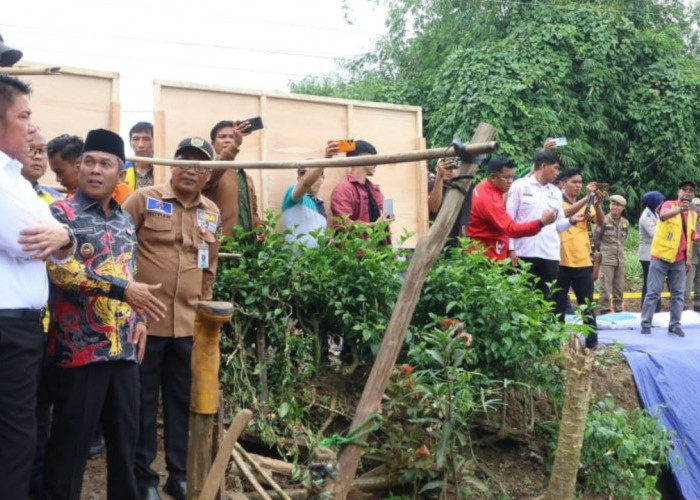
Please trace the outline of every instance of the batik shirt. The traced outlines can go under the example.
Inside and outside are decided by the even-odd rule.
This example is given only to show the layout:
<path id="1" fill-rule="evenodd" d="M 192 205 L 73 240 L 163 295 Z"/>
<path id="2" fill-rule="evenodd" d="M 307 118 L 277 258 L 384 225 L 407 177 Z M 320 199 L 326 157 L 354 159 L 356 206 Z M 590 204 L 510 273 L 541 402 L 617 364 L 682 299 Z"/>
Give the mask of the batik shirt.
<path id="1" fill-rule="evenodd" d="M 50 306 L 52 313 L 48 344 L 48 351 L 56 365 L 63 368 L 77 367 L 93 363 L 121 360 L 136 361 L 136 349 L 133 338 L 136 316 L 129 305 L 122 301 L 127 285 L 134 279 L 137 248 L 134 226 L 130 215 L 122 210 L 114 200 L 110 200 L 110 211 L 106 215 L 99 203 L 86 197 L 81 191 L 77 189 L 74 198 L 60 201 L 51 205 L 51 211 L 57 220 L 70 226 L 77 240 L 75 254 L 61 263 L 49 262 L 48 269 L 51 283 Z"/>

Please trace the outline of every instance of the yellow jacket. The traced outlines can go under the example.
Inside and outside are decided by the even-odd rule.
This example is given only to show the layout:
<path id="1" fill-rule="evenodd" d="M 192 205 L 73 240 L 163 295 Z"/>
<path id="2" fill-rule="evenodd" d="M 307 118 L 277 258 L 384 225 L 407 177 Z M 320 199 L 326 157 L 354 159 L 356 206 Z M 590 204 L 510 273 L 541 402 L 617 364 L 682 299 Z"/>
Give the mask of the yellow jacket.
<path id="1" fill-rule="evenodd" d="M 651 247 L 651 256 L 670 263 L 675 263 L 678 252 L 683 228 L 682 214 L 679 214 L 664 221 L 658 220 L 656 232 L 653 239 Z M 688 211 L 688 216 L 686 226 L 686 257 L 692 256 L 692 241 L 691 236 L 694 230 L 697 219 L 697 213 L 693 211 Z M 669 208 L 674 209 L 678 207 L 678 203 L 671 200 Z"/>
<path id="2" fill-rule="evenodd" d="M 136 188 L 136 177 L 134 164 L 131 162 L 127 162 L 125 166 L 125 171 L 126 175 L 124 181 L 131 189 L 133 192 Z"/>

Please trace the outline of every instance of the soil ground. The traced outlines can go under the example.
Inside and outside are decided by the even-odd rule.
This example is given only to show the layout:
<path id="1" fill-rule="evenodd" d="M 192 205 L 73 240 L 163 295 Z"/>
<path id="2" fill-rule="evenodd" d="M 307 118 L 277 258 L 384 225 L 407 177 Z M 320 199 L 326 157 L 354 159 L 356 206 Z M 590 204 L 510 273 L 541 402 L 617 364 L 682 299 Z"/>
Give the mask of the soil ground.
<path id="1" fill-rule="evenodd" d="M 480 468 L 488 479 L 492 493 L 483 498 L 533 499 L 541 495 L 546 487 L 548 475 L 545 466 L 546 449 L 543 440 L 534 433 L 526 435 L 523 439 L 494 440 L 486 439 L 474 449 Z M 620 355 L 607 347 L 603 346 L 597 349 L 599 360 L 598 369 L 594 376 L 592 388 L 592 401 L 599 401 L 608 393 L 612 395 L 616 404 L 627 409 L 638 408 L 640 404 L 631 371 Z M 81 500 L 106 500 L 106 464 L 104 456 L 88 461 Z M 161 448 L 153 468 L 161 474 L 161 487 L 165 482 L 167 475 Z M 535 403 L 537 417 L 546 417 L 551 410 L 547 402 L 543 399 Z M 665 499 L 679 498 L 670 481 L 662 482 Z M 639 299 L 626 300 L 626 311 L 640 311 Z M 522 412 L 514 401 L 513 413 Z M 169 496 L 161 492 L 163 500 L 170 500 Z M 663 300 L 662 307 L 668 308 L 667 299 Z M 382 494 L 373 498 L 383 498 Z"/>

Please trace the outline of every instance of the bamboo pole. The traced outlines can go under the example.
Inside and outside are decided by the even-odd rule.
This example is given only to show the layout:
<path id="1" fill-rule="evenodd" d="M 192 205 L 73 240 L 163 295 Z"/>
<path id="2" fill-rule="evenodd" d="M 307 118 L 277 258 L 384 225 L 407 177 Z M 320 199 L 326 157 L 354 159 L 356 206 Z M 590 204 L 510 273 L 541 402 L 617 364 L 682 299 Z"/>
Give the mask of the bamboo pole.
<path id="1" fill-rule="evenodd" d="M 286 169 L 309 168 L 340 168 L 358 166 L 364 166 L 368 164 L 368 156 L 358 156 L 327 159 L 321 159 L 286 161 L 212 161 L 178 160 L 157 158 L 127 157 L 129 161 L 172 166 L 218 168 L 228 169 L 232 168 L 255 169 Z M 411 162 L 453 156 L 457 155 L 454 146 L 444 148 L 438 148 L 379 155 L 371 155 L 371 164 L 375 165 Z M 498 143 L 494 141 L 484 141 L 480 143 L 471 143 L 465 146 L 465 151 L 472 156 L 493 151 L 498 148 Z"/>
<path id="2" fill-rule="evenodd" d="M 265 472 L 261 466 L 250 456 L 248 454 L 240 444 L 236 443 L 234 446 L 235 450 L 246 460 L 250 463 L 256 471 L 275 492 L 284 500 L 291 500 L 277 483 L 273 480 L 271 476 Z"/>
<path id="3" fill-rule="evenodd" d="M 584 436 L 592 384 L 592 374 L 595 369 L 595 356 L 588 349 L 584 349 L 577 335 L 571 333 L 566 355 L 567 365 L 567 373 L 560 427 L 555 459 L 547 490 L 544 496 L 544 500 L 567 500 L 574 497 L 580 454 Z"/>
<path id="4" fill-rule="evenodd" d="M 194 339 L 191 361 L 192 380 L 191 385 L 189 430 L 187 465 L 187 498 L 192 499 L 199 497 L 212 463 L 213 425 L 218 406 L 219 383 L 218 376 L 220 359 L 219 348 L 220 326 L 231 319 L 233 312 L 233 305 L 227 302 L 199 301 L 195 306 L 196 313 Z"/>
<path id="5" fill-rule="evenodd" d="M 262 486 L 257 480 L 245 463 L 243 459 L 239 453 L 233 449 L 232 454 L 234 461 L 239 469 L 260 497 L 264 500 L 272 500 Z"/>
<path id="6" fill-rule="evenodd" d="M 427 234 L 420 238 L 400 292 L 392 315 L 374 364 L 366 383 L 350 429 L 356 429 L 380 408 L 381 399 L 385 391 L 392 369 L 395 364 L 404 341 L 406 331 L 414 312 L 424 282 L 430 269 L 440 255 L 447 237 L 457 218 L 459 210 L 463 203 L 465 195 L 459 189 L 450 189 L 445 198 L 437 219 Z M 328 484 L 335 500 L 344 500 L 350 490 L 362 450 L 361 446 L 349 443 L 341 452 L 339 459 L 339 471 L 337 483 Z M 494 127 L 485 123 L 480 123 L 469 143 L 492 144 L 490 149 L 479 149 L 482 153 L 496 149 L 497 143 L 491 142 L 496 132 Z M 478 168 L 479 162 L 463 161 L 457 176 L 473 176 Z M 464 190 L 468 189 L 472 179 L 462 179 L 455 182 Z"/>
<path id="7" fill-rule="evenodd" d="M 61 69 L 60 67 L 10 67 L 6 68 L 0 68 L 0 73 L 5 74 L 16 76 L 29 75 L 52 75 L 59 74 Z"/>

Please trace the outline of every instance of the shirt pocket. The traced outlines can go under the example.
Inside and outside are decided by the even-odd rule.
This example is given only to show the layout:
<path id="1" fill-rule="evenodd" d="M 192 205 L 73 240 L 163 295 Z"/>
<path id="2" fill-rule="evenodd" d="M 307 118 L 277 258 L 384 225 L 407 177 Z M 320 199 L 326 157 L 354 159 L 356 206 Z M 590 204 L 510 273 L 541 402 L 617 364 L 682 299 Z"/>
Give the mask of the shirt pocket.
<path id="1" fill-rule="evenodd" d="M 159 242 L 159 243 L 171 241 L 173 238 L 172 233 L 173 223 L 172 218 L 168 217 L 154 216 L 146 216 L 143 226 L 145 232 L 144 236 L 154 242 Z"/>

